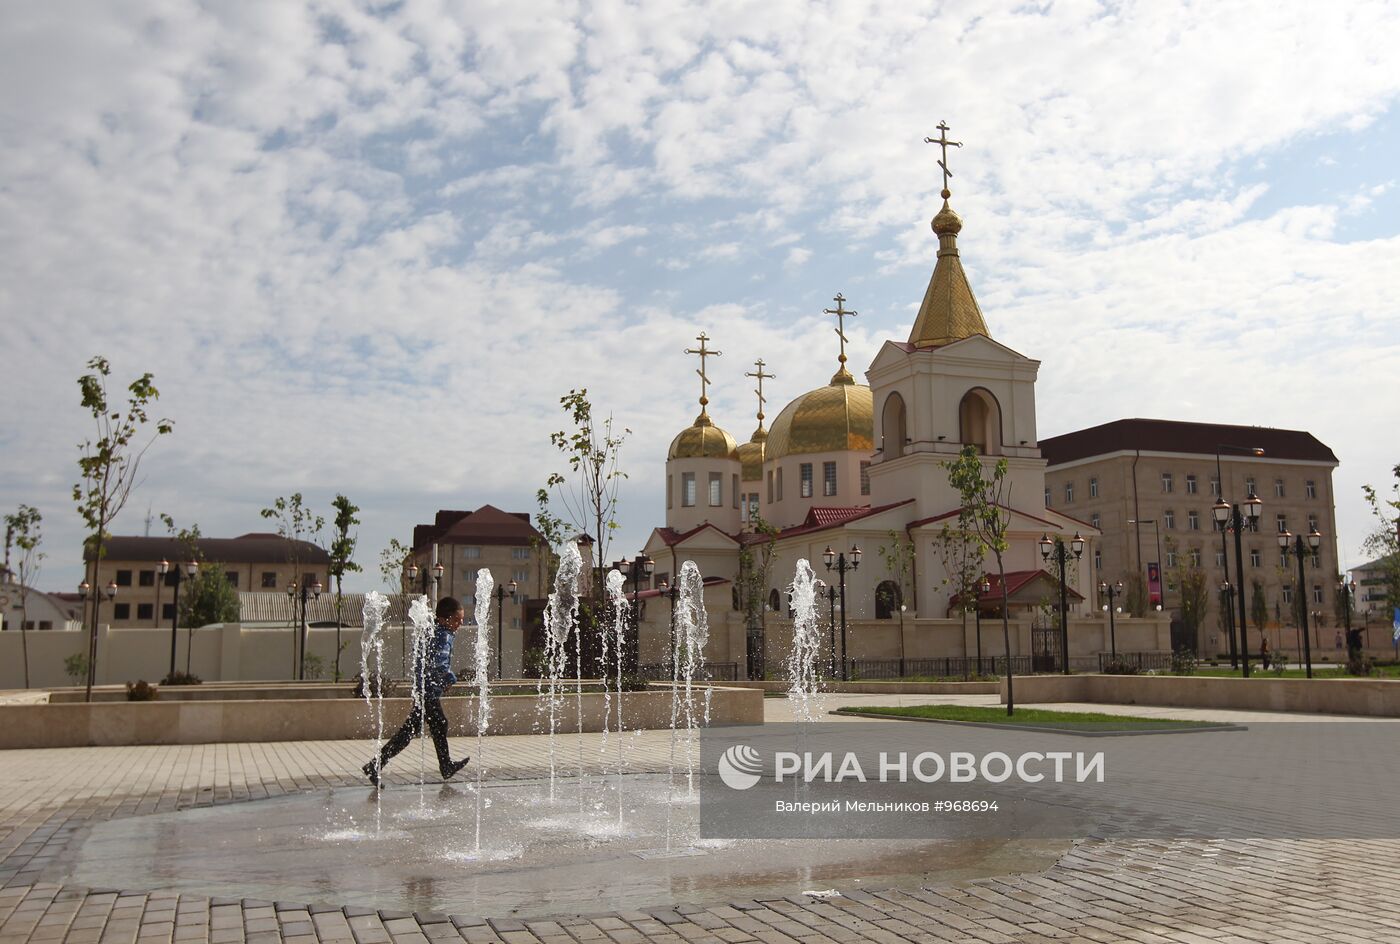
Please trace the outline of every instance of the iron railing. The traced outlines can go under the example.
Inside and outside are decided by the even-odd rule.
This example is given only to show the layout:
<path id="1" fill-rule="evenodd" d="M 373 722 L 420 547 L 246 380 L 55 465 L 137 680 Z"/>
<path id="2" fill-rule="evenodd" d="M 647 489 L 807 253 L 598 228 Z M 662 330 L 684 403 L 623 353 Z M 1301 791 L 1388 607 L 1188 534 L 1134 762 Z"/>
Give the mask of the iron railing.
<path id="1" fill-rule="evenodd" d="M 696 681 L 707 680 L 721 682 L 738 680 L 739 665 L 733 661 L 723 663 L 705 663 L 697 676 Z M 672 681 L 674 667 L 672 663 L 652 663 L 639 665 L 638 674 L 644 679 L 650 681 Z"/>
<path id="2" fill-rule="evenodd" d="M 1116 657 L 1106 653 L 1098 653 L 1098 671 L 1103 672 L 1110 662 L 1117 661 L 1118 663 L 1132 665 L 1142 671 L 1159 670 L 1171 670 L 1173 656 L 1172 652 L 1149 651 L 1151 652 L 1129 652 L 1119 653 Z"/>
<path id="3" fill-rule="evenodd" d="M 853 659 L 848 662 L 851 680 L 894 680 L 910 678 L 965 679 L 981 676 L 1000 676 L 1005 674 L 1007 661 L 1005 657 L 986 656 L 980 659 L 959 657 L 911 659 Z M 1012 656 L 1011 663 L 1012 672 L 1019 675 L 1031 674 L 1033 669 L 1033 656 Z"/>

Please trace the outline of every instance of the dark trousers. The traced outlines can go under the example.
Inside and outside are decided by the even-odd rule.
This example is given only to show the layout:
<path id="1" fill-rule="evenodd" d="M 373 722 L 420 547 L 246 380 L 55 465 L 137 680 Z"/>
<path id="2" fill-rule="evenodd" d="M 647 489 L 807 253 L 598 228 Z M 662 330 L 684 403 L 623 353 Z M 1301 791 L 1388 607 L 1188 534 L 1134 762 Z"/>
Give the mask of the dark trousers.
<path id="1" fill-rule="evenodd" d="M 424 717 L 433 742 L 440 770 L 446 777 L 452 763 L 448 741 L 448 722 L 438 696 L 426 695 L 422 709 L 415 705 L 405 722 L 383 746 L 379 758 L 379 768 L 383 769 L 388 761 L 405 749 L 415 736 L 421 736 Z"/>

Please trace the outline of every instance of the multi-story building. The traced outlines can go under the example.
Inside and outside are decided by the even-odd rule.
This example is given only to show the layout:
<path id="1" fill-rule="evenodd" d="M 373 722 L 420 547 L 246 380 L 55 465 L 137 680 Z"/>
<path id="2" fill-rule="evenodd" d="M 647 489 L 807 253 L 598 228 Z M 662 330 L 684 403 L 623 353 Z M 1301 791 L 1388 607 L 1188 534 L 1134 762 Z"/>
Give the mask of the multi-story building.
<path id="1" fill-rule="evenodd" d="M 104 556 L 97 564 L 94 579 L 91 552 L 85 551 L 86 579 L 102 589 L 114 583 L 118 591 L 109 603 L 103 592 L 98 621 L 120 628 L 169 625 L 175 614 L 174 594 L 175 570 L 185 566 L 191 550 L 184 542 L 172 537 L 113 536 L 105 542 Z M 274 533 L 249 533 L 235 538 L 201 538 L 196 542 L 200 560 L 221 565 L 235 591 L 284 593 L 293 580 L 309 585 L 321 580 L 329 590 L 328 571 L 330 559 L 326 551 L 307 541 L 290 541 Z M 170 564 L 162 581 L 159 571 L 162 560 Z"/>
<path id="2" fill-rule="evenodd" d="M 1371 619 L 1382 618 L 1388 623 L 1393 616 L 1388 594 L 1388 566 L 1391 562 L 1382 557 L 1353 568 L 1349 572 L 1350 579 L 1356 585 L 1354 611 L 1358 614 Z"/>
<path id="3" fill-rule="evenodd" d="M 1297 560 L 1282 555 L 1276 536 L 1283 531 L 1306 535 L 1315 527 L 1323 536 L 1321 548 L 1305 560 L 1306 579 L 1301 591 L 1313 628 L 1313 651 L 1333 649 L 1338 577 L 1332 472 L 1339 464 L 1332 450 L 1306 431 L 1146 419 L 1125 419 L 1039 441 L 1046 461 L 1045 506 L 1089 522 L 1104 533 L 1094 550 L 1094 571 L 1110 581 L 1142 573 L 1156 604 L 1179 613 L 1180 597 L 1174 579 L 1185 567 L 1200 566 L 1212 591 L 1219 590 L 1228 572 L 1232 584 L 1244 586 L 1250 650 L 1257 653 L 1261 641 L 1254 596 L 1262 595 L 1270 647 L 1292 649 L 1296 644 L 1294 628 L 1298 589 Z M 1233 538 L 1216 525 L 1211 508 L 1220 497 L 1238 504 L 1254 493 L 1263 503 L 1259 519 L 1242 534 L 1244 581 L 1238 579 Z M 1229 649 L 1217 593 L 1213 593 L 1196 650 L 1212 655 Z"/>

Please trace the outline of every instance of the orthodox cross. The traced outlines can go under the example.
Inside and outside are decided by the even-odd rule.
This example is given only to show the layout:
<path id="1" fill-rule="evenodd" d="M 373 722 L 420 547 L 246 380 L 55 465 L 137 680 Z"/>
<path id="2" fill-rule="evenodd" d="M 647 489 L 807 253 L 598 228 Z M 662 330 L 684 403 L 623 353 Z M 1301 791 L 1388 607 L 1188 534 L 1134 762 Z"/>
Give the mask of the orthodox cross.
<path id="1" fill-rule="evenodd" d="M 948 185 L 949 180 L 953 175 L 947 165 L 947 146 L 962 147 L 962 142 L 952 141 L 946 138 L 946 132 L 951 129 L 942 119 L 936 127 L 940 130 L 940 137 L 936 139 L 931 137 L 925 137 L 924 143 L 939 144 L 942 154 L 941 158 L 938 162 L 943 174 L 943 186 L 942 195 L 943 199 L 948 199 L 951 195 Z"/>
<path id="2" fill-rule="evenodd" d="M 705 344 L 709 339 L 703 331 L 696 337 L 700 344 L 697 349 L 686 349 L 684 353 L 698 355 L 700 359 L 700 367 L 696 372 L 701 379 L 702 387 L 702 394 L 699 401 L 704 415 L 708 402 L 707 387 L 710 382 L 705 369 L 705 359 L 709 356 L 721 356 L 722 352 L 715 350 L 708 349 Z"/>
<path id="3" fill-rule="evenodd" d="M 839 292 L 833 299 L 837 304 L 836 309 L 826 308 L 822 313 L 837 316 L 839 326 L 835 329 L 839 339 L 840 345 L 839 361 L 841 366 L 838 372 L 838 376 L 845 372 L 845 366 L 847 358 L 844 352 L 845 345 L 848 340 L 844 334 L 844 318 L 857 316 L 858 312 L 844 309 L 844 296 Z"/>
<path id="4" fill-rule="evenodd" d="M 764 372 L 765 362 L 760 358 L 754 362 L 757 369 L 755 372 L 747 372 L 744 376 L 757 378 L 758 385 L 756 391 L 759 403 L 757 417 L 761 426 L 765 416 L 763 409 L 766 402 L 762 389 L 764 379 L 775 379 L 775 375 Z"/>

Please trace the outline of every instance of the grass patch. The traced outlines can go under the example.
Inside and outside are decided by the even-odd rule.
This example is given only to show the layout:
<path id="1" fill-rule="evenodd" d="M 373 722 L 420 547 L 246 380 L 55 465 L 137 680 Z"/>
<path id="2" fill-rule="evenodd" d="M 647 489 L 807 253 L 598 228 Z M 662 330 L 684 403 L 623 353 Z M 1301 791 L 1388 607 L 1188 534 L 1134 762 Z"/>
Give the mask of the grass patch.
<path id="1" fill-rule="evenodd" d="M 1376 667 L 1370 676 L 1352 676 L 1341 666 L 1314 663 L 1313 678 L 1326 678 L 1330 679 L 1349 678 L 1395 679 L 1400 678 L 1400 667 L 1392 665 Z M 1251 678 L 1306 678 L 1306 671 L 1302 668 L 1289 668 L 1278 674 L 1271 669 L 1261 669 L 1256 662 L 1251 661 Z M 1194 674 L 1199 676 L 1220 677 L 1242 677 L 1242 670 L 1225 667 L 1208 667 L 1198 667 Z"/>
<path id="2" fill-rule="evenodd" d="M 839 709 L 841 714 L 1019 726 L 1066 730 L 1082 730 L 1111 731 L 1210 728 L 1222 726 L 1216 722 L 1153 718 L 1092 712 L 1068 712 L 1040 709 L 1017 709 L 1009 716 L 1004 708 L 994 707 L 932 704 L 913 706 L 864 706 Z"/>

